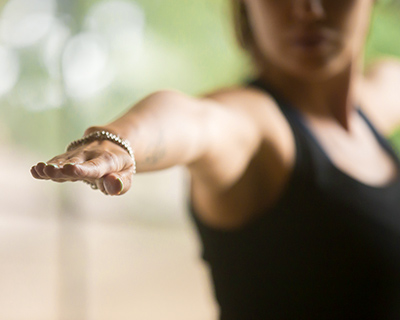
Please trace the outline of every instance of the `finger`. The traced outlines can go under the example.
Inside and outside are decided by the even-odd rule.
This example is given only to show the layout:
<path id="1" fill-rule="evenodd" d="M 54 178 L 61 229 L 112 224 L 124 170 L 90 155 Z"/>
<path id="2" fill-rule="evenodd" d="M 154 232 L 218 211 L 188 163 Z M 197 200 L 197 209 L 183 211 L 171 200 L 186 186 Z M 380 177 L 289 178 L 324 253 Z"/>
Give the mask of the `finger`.
<path id="1" fill-rule="evenodd" d="M 67 157 L 61 161 L 60 162 L 60 167 L 62 167 L 66 165 L 70 165 L 81 164 L 85 162 L 85 159 L 82 157 L 75 156 L 71 157 Z"/>
<path id="2" fill-rule="evenodd" d="M 35 166 L 33 167 L 37 176 L 39 176 L 39 179 L 44 179 L 48 180 L 50 178 L 45 174 L 44 170 L 47 165 L 48 164 L 44 162 L 40 162 Z"/>
<path id="3" fill-rule="evenodd" d="M 48 178 L 56 182 L 63 182 L 70 181 L 74 182 L 82 179 L 74 177 L 72 177 L 64 174 L 61 167 L 52 163 L 47 163 L 47 164 L 43 170 L 44 174 L 46 174 Z"/>
<path id="4" fill-rule="evenodd" d="M 99 178 L 102 176 L 89 176 L 88 171 L 84 165 L 82 168 L 82 164 L 76 163 L 70 162 L 72 163 L 67 163 L 62 166 L 60 170 L 64 176 L 65 177 L 67 177 L 72 180 L 93 180 L 97 178 Z"/>
<path id="5" fill-rule="evenodd" d="M 63 166 L 63 173 L 72 177 L 81 178 L 92 180 L 100 179 L 107 174 L 114 172 L 118 172 L 128 167 L 132 166 L 132 161 L 129 155 L 117 156 L 113 154 L 107 153 L 102 153 L 102 155 L 79 164 L 71 165 L 73 164 L 67 164 Z"/>
<path id="6" fill-rule="evenodd" d="M 47 160 L 47 164 L 51 164 L 51 163 L 56 165 L 60 167 L 65 163 L 68 162 L 69 156 L 67 154 L 63 154 L 55 157 L 48 161 Z"/>
<path id="7" fill-rule="evenodd" d="M 104 183 L 104 178 L 99 178 L 101 179 L 97 179 L 95 183 L 97 187 L 97 189 L 101 191 L 103 194 L 108 195 L 109 195 L 105 188 Z"/>
<path id="8" fill-rule="evenodd" d="M 71 180 L 59 179 L 50 179 L 54 182 L 59 183 L 71 182 Z"/>
<path id="9" fill-rule="evenodd" d="M 133 173 L 133 167 L 126 169 L 117 173 L 112 173 L 108 175 L 105 176 L 103 180 L 104 187 L 107 193 L 111 195 L 120 195 L 124 194 L 130 189 L 132 181 Z"/>
<path id="10" fill-rule="evenodd" d="M 61 171 L 59 166 L 53 163 L 47 163 L 47 164 L 43 169 L 43 173 L 49 178 L 53 180 L 65 179 L 65 177 Z"/>
<path id="11" fill-rule="evenodd" d="M 72 179 L 64 179 L 64 177 L 52 171 L 56 170 L 55 166 L 47 163 L 41 162 L 31 168 L 30 172 L 34 178 L 44 180 L 50 180 L 50 179 L 56 182 L 58 182 L 75 181 Z"/>
<path id="12" fill-rule="evenodd" d="M 39 175 L 36 170 L 36 166 L 33 166 L 30 170 L 32 176 L 36 179 L 42 179 Z"/>

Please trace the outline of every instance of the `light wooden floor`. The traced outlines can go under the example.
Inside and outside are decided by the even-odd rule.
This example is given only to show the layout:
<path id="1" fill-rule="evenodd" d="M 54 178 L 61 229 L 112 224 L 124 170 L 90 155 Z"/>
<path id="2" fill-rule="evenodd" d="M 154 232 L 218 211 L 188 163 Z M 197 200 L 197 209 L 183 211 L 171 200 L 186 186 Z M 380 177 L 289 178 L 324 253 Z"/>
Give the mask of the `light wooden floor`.
<path id="1" fill-rule="evenodd" d="M 185 211 L 183 192 L 184 180 L 182 172 L 177 168 L 160 174 L 136 176 L 134 190 L 123 197 L 117 198 L 106 197 L 81 184 L 58 185 L 50 182 L 33 180 L 29 174 L 29 167 L 39 159 L 14 149 L 0 147 L 0 282 L 0 320 L 162 320 L 215 320 L 217 313 L 209 282 L 208 270 L 200 259 L 198 239 L 193 226 Z"/>

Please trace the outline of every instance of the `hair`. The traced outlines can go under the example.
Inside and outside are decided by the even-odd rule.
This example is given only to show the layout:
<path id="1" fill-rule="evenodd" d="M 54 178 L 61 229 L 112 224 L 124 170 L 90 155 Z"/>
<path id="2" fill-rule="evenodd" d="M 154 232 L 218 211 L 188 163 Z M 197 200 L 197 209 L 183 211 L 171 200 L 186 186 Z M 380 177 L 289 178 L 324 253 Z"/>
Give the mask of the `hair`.
<path id="1" fill-rule="evenodd" d="M 253 52 L 255 48 L 255 43 L 253 34 L 250 25 L 248 17 L 247 10 L 242 0 L 232 0 L 232 5 L 234 25 L 236 37 L 239 44 L 245 51 Z"/>
<path id="2" fill-rule="evenodd" d="M 247 9 L 245 5 L 242 0 L 231 0 L 232 9 L 233 13 L 233 18 L 234 30 L 237 42 L 242 49 L 249 54 L 253 62 L 253 66 L 261 65 L 263 60 L 262 55 L 256 43 L 252 29 L 249 21 Z M 253 69 L 253 73 L 257 73 L 258 68 Z"/>

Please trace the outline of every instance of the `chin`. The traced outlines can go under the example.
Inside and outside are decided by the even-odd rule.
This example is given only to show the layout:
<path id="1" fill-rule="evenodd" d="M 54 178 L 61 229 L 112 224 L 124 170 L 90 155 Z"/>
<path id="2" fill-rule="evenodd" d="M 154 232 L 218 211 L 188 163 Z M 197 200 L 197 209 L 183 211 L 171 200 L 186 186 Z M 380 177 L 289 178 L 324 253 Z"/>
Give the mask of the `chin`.
<path id="1" fill-rule="evenodd" d="M 338 75 L 350 69 L 351 64 L 351 59 L 316 59 L 303 60 L 299 60 L 295 59 L 291 60 L 291 64 L 286 62 L 283 68 L 289 76 L 294 77 L 300 80 L 310 82 L 321 82 L 326 81 L 333 78 Z"/>
<path id="2" fill-rule="evenodd" d="M 310 82 L 321 82 L 326 81 L 332 78 L 339 73 L 337 72 L 331 68 L 324 67 L 326 68 L 307 68 L 303 66 L 295 69 L 287 70 L 287 72 L 290 76 L 298 79 L 298 80 Z"/>

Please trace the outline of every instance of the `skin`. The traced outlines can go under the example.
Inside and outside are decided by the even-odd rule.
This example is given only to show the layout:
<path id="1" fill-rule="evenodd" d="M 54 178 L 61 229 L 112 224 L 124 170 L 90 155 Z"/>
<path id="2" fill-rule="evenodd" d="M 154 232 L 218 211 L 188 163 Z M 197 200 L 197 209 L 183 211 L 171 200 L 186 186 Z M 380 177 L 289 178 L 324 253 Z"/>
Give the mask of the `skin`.
<path id="1" fill-rule="evenodd" d="M 361 74 L 360 56 L 369 25 L 373 0 L 242 0 L 246 5 L 258 48 L 257 60 L 261 79 L 270 85 L 302 113 L 310 129 L 335 165 L 344 172 L 366 184 L 378 186 L 388 183 L 397 176 L 395 163 L 381 147 L 365 123 L 355 111 L 354 106 L 359 104 L 382 132 L 387 134 L 400 124 L 400 94 L 395 85 L 400 77 L 400 67 L 396 61 L 383 61 L 374 66 L 368 76 Z M 138 172 L 156 171 L 178 165 L 187 166 L 192 178 L 192 202 L 201 220 L 214 227 L 225 229 L 239 228 L 272 206 L 278 199 L 289 178 L 295 162 L 295 145 L 292 131 L 275 102 L 267 93 L 251 88 L 235 87 L 218 91 L 199 98 L 191 97 L 175 91 L 159 91 L 145 98 L 117 120 L 104 126 L 88 128 L 85 134 L 101 129 L 111 131 L 130 141 L 135 151 Z M 92 143 L 33 166 L 31 172 L 35 178 L 59 182 L 85 180 L 95 183 L 103 193 L 113 195 L 124 194 L 131 188 L 133 163 L 126 151 L 109 141 Z"/>

